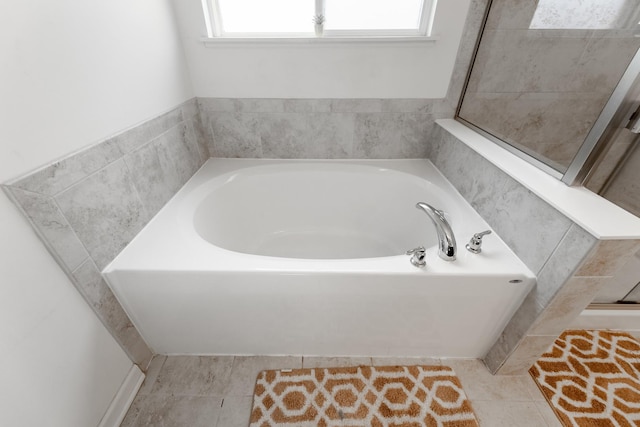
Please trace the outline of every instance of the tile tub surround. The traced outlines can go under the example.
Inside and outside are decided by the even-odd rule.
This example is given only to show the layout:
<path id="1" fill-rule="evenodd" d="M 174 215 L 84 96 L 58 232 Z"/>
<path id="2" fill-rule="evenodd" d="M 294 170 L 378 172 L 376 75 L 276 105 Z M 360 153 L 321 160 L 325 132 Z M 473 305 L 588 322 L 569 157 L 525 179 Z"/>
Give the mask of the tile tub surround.
<path id="1" fill-rule="evenodd" d="M 493 373 L 513 374 L 525 372 L 536 359 L 594 298 L 629 257 L 640 248 L 640 229 L 634 217 L 602 199 L 602 209 L 614 216 L 613 223 L 629 219 L 632 225 L 627 231 L 634 236 L 625 239 L 616 228 L 620 224 L 596 224 L 593 218 L 580 218 L 580 208 L 594 201 L 594 195 L 583 193 L 581 189 L 570 189 L 559 182 L 559 191 L 579 192 L 571 201 L 575 206 L 563 206 L 549 193 L 543 199 L 534 190 L 541 191 L 541 185 L 531 189 L 502 170 L 506 165 L 497 166 L 482 156 L 492 157 L 493 153 L 486 152 L 481 155 L 475 150 L 478 146 L 465 143 L 471 135 L 491 144 L 490 149 L 509 153 L 457 122 L 444 119 L 433 132 L 429 155 L 432 161 L 466 199 L 483 217 L 538 277 L 537 285 L 527 297 L 484 360 Z M 532 174 L 539 173 L 538 182 L 554 179 L 532 168 Z M 515 165 L 526 170 L 534 167 L 517 158 L 525 165 Z M 556 186 L 556 180 L 548 182 Z"/>
<path id="2" fill-rule="evenodd" d="M 453 118 L 461 95 L 489 0 L 471 0 L 469 10 L 446 97 L 441 99 L 261 99 L 239 98 L 197 98 L 209 151 L 213 157 L 281 158 L 352 158 L 363 159 L 386 158 L 425 158 L 428 139 L 437 118 Z"/>
<path id="3" fill-rule="evenodd" d="M 437 118 L 453 117 L 453 110 L 449 107 L 446 99 L 255 99 L 197 98 L 209 151 L 213 157 L 311 159 L 338 159 L 425 158 L 429 135 Z"/>
<path id="4" fill-rule="evenodd" d="M 67 274 L 75 286 L 132 360 L 144 370 L 152 356 L 152 352 L 145 343 L 102 278 L 100 270 L 110 262 L 208 158 L 209 154 L 203 137 L 196 100 L 192 99 L 165 113 L 17 179 L 5 184 L 4 189 L 25 215 L 49 251 Z"/>

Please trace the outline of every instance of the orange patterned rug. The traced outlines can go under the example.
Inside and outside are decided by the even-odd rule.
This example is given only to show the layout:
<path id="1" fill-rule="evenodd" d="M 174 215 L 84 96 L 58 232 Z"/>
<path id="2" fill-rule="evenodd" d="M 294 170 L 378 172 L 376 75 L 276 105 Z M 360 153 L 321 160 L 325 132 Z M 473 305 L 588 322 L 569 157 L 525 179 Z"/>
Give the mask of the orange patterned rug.
<path id="1" fill-rule="evenodd" d="M 626 332 L 571 330 L 562 333 L 546 353 L 533 365 L 529 371 L 562 423 L 569 427 L 640 427 L 640 343 Z"/>
<path id="2" fill-rule="evenodd" d="M 479 427 L 473 411 L 458 379 L 451 368 L 444 366 L 390 366 L 382 367 L 361 366 L 345 368 L 324 368 L 275 371 L 263 371 L 258 376 L 255 389 L 250 427 L 292 426 L 299 427 L 385 426 L 394 427 Z"/>

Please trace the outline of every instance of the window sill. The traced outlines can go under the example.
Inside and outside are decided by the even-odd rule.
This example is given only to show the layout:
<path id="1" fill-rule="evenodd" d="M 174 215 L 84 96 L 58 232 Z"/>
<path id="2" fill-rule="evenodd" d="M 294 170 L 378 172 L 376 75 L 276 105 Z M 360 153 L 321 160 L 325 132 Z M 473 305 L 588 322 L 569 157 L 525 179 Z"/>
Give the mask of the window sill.
<path id="1" fill-rule="evenodd" d="M 430 44 L 437 41 L 439 37 L 411 36 L 382 36 L 336 37 L 325 36 L 323 37 L 237 37 L 203 38 L 201 40 L 204 45 L 209 48 L 222 46 L 243 45 L 259 45 L 280 46 L 303 45 L 317 45 L 321 46 L 332 45 L 384 45 L 391 44 L 395 46 L 405 44 L 413 45 L 418 44 Z"/>

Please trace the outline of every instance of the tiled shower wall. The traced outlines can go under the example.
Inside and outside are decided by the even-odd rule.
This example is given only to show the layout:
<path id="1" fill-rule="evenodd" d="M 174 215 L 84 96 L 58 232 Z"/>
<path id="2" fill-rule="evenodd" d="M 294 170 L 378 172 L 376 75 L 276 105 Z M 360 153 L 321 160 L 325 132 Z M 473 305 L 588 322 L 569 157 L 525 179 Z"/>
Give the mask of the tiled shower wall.
<path id="1" fill-rule="evenodd" d="M 470 148 L 448 130 L 437 124 L 431 139 L 429 157 L 436 166 L 521 259 L 537 277 L 537 285 L 526 298 L 484 360 L 490 370 L 504 374 L 523 374 L 581 311 L 589 304 L 615 273 L 640 247 L 639 240 L 599 240 Z M 441 123 L 450 128 L 463 125 L 457 123 Z"/>
<path id="2" fill-rule="evenodd" d="M 209 155 L 202 133 L 196 101 L 193 99 L 164 114 L 78 152 L 5 185 L 4 189 L 24 213 L 48 249 L 98 316 L 134 362 L 144 369 L 153 355 L 102 278 L 100 272 L 126 245 L 207 159 Z"/>
<path id="3" fill-rule="evenodd" d="M 640 45 L 636 27 L 640 10 L 636 1 L 630 1 L 618 6 L 627 24 L 615 23 L 610 29 L 598 28 L 597 16 L 588 16 L 599 9 L 588 10 L 584 7 L 587 16 L 582 18 L 594 29 L 576 29 L 575 24 L 563 26 L 555 22 L 562 19 L 562 11 L 535 1 L 493 0 L 488 18 L 460 113 L 460 117 L 501 139 L 518 144 L 553 161 L 562 167 L 567 167 L 572 160 Z M 555 23 L 555 28 L 532 28 L 533 17 L 545 11 L 558 16 L 549 16 L 549 22 Z"/>

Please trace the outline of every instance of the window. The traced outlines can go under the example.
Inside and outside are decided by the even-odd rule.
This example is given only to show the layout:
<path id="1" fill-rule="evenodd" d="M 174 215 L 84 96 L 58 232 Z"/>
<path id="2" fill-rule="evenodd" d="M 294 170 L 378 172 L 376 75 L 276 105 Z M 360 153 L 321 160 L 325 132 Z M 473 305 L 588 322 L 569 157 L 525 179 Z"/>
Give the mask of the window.
<path id="1" fill-rule="evenodd" d="M 329 37 L 414 36 L 430 36 L 431 26 L 437 0 L 207 0 L 202 0 L 209 37 L 252 37 L 307 37 L 322 36 Z"/>

